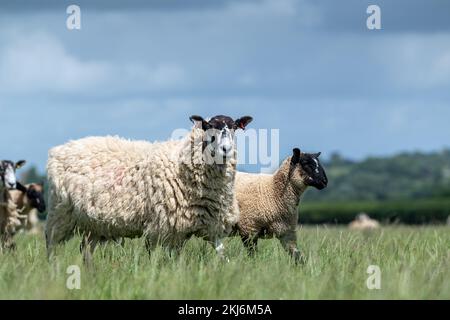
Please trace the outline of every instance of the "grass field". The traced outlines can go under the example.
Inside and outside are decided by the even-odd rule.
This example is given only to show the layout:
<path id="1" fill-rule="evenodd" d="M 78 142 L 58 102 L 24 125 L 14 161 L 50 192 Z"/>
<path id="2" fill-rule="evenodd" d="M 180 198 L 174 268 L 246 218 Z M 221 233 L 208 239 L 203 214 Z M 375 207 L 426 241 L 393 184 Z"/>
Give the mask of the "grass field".
<path id="1" fill-rule="evenodd" d="M 58 248 L 56 260 L 51 265 L 47 262 L 43 238 L 21 234 L 16 237 L 18 247 L 15 253 L 0 254 L 0 299 L 450 299 L 450 227 L 388 227 L 368 235 L 337 227 L 304 227 L 299 232 L 299 242 L 308 259 L 305 265 L 294 265 L 275 240 L 261 240 L 258 253 L 253 257 L 248 257 L 239 239 L 230 237 L 226 242 L 230 263 L 222 262 L 208 245 L 198 239 L 191 239 L 179 255 L 171 255 L 159 247 L 150 257 L 145 250 L 141 240 L 127 240 L 124 247 L 111 243 L 98 249 L 94 256 L 94 270 L 84 270 L 78 249 L 79 237 Z M 81 290 L 70 290 L 66 288 L 66 270 L 69 265 L 81 265 Z M 369 276 L 366 272 L 369 265 L 378 265 L 381 270 L 381 290 L 369 290 L 365 284 Z"/>

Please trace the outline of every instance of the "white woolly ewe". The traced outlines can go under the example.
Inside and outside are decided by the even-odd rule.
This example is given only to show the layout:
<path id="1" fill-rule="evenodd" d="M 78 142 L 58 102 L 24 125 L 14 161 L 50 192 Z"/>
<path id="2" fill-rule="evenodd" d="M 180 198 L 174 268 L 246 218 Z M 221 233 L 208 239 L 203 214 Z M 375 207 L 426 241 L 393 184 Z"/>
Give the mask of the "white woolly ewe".
<path id="1" fill-rule="evenodd" d="M 115 137 L 91 137 L 71 142 L 51 149 L 47 166 L 49 185 L 49 209 L 46 230 L 47 247 L 49 255 L 54 245 L 71 237 L 76 229 L 84 234 L 83 248 L 89 246 L 91 250 L 82 250 L 88 259 L 98 241 L 128 237 L 139 237 L 144 236 L 149 250 L 158 242 L 173 248 L 178 248 L 192 235 L 201 236 L 215 245 L 220 255 L 224 255 L 220 239 L 229 233 L 233 224 L 237 222 L 239 212 L 234 192 L 236 157 L 235 144 L 231 157 L 223 164 L 207 164 L 203 159 L 204 142 L 205 132 L 217 117 L 223 117 L 232 122 L 230 118 L 222 116 L 214 117 L 210 122 L 193 116 L 196 125 L 187 137 L 181 140 L 153 143 L 142 141 L 131 141 Z M 245 117 L 235 121 L 243 128 L 252 119 Z"/>

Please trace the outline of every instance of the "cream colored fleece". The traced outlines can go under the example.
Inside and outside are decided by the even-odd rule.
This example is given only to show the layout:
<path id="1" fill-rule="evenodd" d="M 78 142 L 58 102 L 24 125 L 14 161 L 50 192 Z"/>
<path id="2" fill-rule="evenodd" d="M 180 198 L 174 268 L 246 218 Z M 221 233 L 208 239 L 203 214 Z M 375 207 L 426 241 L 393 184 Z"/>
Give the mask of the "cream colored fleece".
<path id="1" fill-rule="evenodd" d="M 302 173 L 299 166 L 290 172 L 291 164 L 291 156 L 285 160 L 277 171 L 273 175 L 267 174 L 251 174 L 238 172 L 236 178 L 236 194 L 238 201 L 240 212 L 240 217 L 236 229 L 246 244 L 250 241 L 255 245 L 258 238 L 265 237 L 277 237 L 291 254 L 296 255 L 298 251 L 296 244 L 296 229 L 298 222 L 298 206 L 300 198 L 306 187 L 303 181 Z"/>
<path id="2" fill-rule="evenodd" d="M 151 143 L 144 141 L 131 141 L 113 137 L 92 137 L 70 142 L 50 150 L 47 168 L 50 188 L 49 201 L 49 212 L 46 230 L 47 243 L 49 247 L 70 237 L 76 229 L 95 238 L 104 239 L 116 239 L 120 237 L 136 237 L 145 236 L 148 244 L 153 245 L 159 241 L 173 247 L 181 245 L 192 235 L 202 236 L 212 241 L 227 235 L 237 220 L 239 214 L 234 192 L 236 157 L 230 160 L 223 166 L 205 164 L 201 159 L 204 130 L 193 128 L 190 134 L 183 140 Z"/>

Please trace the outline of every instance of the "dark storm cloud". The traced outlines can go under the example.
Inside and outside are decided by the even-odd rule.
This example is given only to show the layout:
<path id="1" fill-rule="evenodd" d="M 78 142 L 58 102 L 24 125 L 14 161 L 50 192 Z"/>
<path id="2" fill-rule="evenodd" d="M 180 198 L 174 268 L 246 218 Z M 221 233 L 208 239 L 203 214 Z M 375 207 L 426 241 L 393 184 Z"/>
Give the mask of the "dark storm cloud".
<path id="1" fill-rule="evenodd" d="M 364 22 L 367 18 L 366 10 L 369 5 L 375 4 L 380 6 L 382 15 L 382 27 L 384 32 L 433 32 L 450 30 L 450 1 L 442 0 L 376 0 L 347 0 L 343 1 L 329 0 L 316 1 L 308 0 L 293 0 L 300 9 L 304 6 L 314 6 L 321 17 L 320 24 L 312 27 L 323 29 L 329 32 L 368 32 Z M 133 0 L 129 1 L 113 0 L 78 0 L 74 1 L 48 0 L 34 1 L 22 0 L 0 2 L 0 12 L 23 13 L 58 10 L 64 9 L 71 4 L 76 4 L 86 10 L 105 11 L 172 11 L 176 12 L 183 11 L 198 11 L 208 9 L 220 10 L 232 3 L 241 3 L 245 2 L 255 4 L 262 3 L 266 0 Z"/>
<path id="2" fill-rule="evenodd" d="M 54 0 L 42 0 L 38 1 L 22 0 L 18 0 L 14 1 L 4 1 L 0 2 L 0 11 L 24 12 L 35 11 L 58 10 L 62 8 L 66 8 L 68 5 L 75 4 L 86 9 L 101 10 L 118 10 L 122 11 L 131 10 L 196 10 L 214 8 L 218 8 L 225 5 L 230 2 L 236 2 L 237 0 L 221 0 L 217 1 L 209 0 L 132 0 L 128 1 L 120 0 L 72 0 L 68 1 Z M 241 2 L 247 0 L 239 0 Z"/>
<path id="3" fill-rule="evenodd" d="M 440 0 L 353 0 L 338 1 L 334 0 L 313 1 L 309 0 L 308 3 L 314 4 L 322 15 L 321 27 L 330 31 L 346 31 L 353 32 L 358 31 L 367 32 L 365 21 L 367 18 L 366 10 L 369 5 L 377 5 L 381 8 L 382 26 L 384 32 L 433 32 L 446 30 L 450 30 L 450 1 Z"/>

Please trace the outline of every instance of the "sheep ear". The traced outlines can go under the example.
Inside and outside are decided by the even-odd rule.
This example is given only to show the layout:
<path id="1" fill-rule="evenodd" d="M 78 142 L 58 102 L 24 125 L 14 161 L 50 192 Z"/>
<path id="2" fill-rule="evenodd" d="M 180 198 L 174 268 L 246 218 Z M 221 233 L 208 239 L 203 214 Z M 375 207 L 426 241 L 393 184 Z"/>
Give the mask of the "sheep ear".
<path id="1" fill-rule="evenodd" d="M 26 161 L 25 160 L 21 160 L 19 161 L 15 164 L 15 168 L 18 169 L 19 169 L 25 165 L 26 163 Z"/>
<path id="2" fill-rule="evenodd" d="M 315 154 L 314 155 L 315 158 L 319 158 L 321 154 L 321 152 L 319 152 Z"/>
<path id="3" fill-rule="evenodd" d="M 242 129 L 244 130 L 249 123 L 253 120 L 253 118 L 249 116 L 245 116 L 240 118 L 239 118 L 235 120 L 235 124 L 236 128 Z"/>
<path id="4" fill-rule="evenodd" d="M 300 162 L 300 160 L 301 152 L 299 148 L 294 148 L 293 151 L 293 155 L 291 159 L 291 163 L 294 164 L 296 164 Z"/>
<path id="5" fill-rule="evenodd" d="M 190 119 L 194 124 L 195 128 L 200 128 L 204 130 L 206 130 L 209 128 L 209 124 L 208 121 L 204 120 L 201 116 L 196 115 L 192 115 L 190 118 Z"/>
<path id="6" fill-rule="evenodd" d="M 24 193 L 27 193 L 29 191 L 27 187 L 23 185 L 18 181 L 16 183 L 16 189 Z"/>

